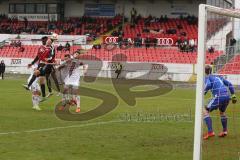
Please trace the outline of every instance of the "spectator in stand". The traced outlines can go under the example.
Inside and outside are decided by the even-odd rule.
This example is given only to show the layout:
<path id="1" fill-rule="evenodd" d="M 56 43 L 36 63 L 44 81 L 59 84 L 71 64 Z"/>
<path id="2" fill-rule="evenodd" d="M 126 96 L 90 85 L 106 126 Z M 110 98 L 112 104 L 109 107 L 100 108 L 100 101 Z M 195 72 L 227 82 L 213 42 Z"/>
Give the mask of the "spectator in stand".
<path id="1" fill-rule="evenodd" d="M 164 22 L 164 18 L 162 14 L 161 17 L 160 16 L 159 21 L 160 23 Z"/>
<path id="2" fill-rule="evenodd" d="M 121 48 L 123 43 L 123 39 L 122 35 L 119 35 L 117 42 L 118 41 L 119 48 Z"/>
<path id="3" fill-rule="evenodd" d="M 188 40 L 185 38 L 183 41 L 183 50 L 184 52 L 188 52 L 189 51 L 189 47 Z"/>
<path id="4" fill-rule="evenodd" d="M 179 50 L 180 48 L 180 52 L 184 52 L 186 47 L 185 46 L 183 42 L 181 44 L 180 42 Z"/>
<path id="5" fill-rule="evenodd" d="M 145 40 L 145 46 L 147 50 L 151 45 L 151 40 L 149 36 L 149 34 Z"/>
<path id="6" fill-rule="evenodd" d="M 165 15 L 163 20 L 164 22 L 168 22 L 168 18 L 167 15 Z"/>
<path id="7" fill-rule="evenodd" d="M 149 33 L 151 31 L 147 28 L 149 27 L 144 27 L 142 31 L 144 33 Z"/>
<path id="8" fill-rule="evenodd" d="M 180 48 L 180 47 L 183 42 L 181 39 L 181 37 L 177 37 L 179 38 L 177 39 L 175 45 L 178 46 L 179 50 Z"/>
<path id="9" fill-rule="evenodd" d="M 28 19 L 25 17 L 24 16 L 24 20 L 25 28 L 29 27 L 28 26 Z"/>
<path id="10" fill-rule="evenodd" d="M 171 29 L 167 29 L 166 33 L 169 34 L 176 34 L 177 32 L 178 31 L 174 28 L 169 28 Z"/>
<path id="11" fill-rule="evenodd" d="M 66 51 L 70 51 L 70 47 L 71 47 L 68 41 L 67 42 L 65 45 L 64 50 Z"/>
<path id="12" fill-rule="evenodd" d="M 237 39 L 231 38 L 230 41 L 229 50 L 228 54 L 234 54 L 235 52 L 235 45 L 237 41 L 235 40 Z"/>
<path id="13" fill-rule="evenodd" d="M 137 48 L 142 46 L 142 41 L 141 34 L 137 34 L 137 36 L 134 40 L 134 46 L 137 47 Z"/>
<path id="14" fill-rule="evenodd" d="M 121 74 L 123 67 L 121 63 L 118 63 L 116 66 L 115 74 L 116 73 L 117 74 L 116 79 L 118 79 L 120 74 Z"/>
<path id="15" fill-rule="evenodd" d="M 101 49 L 101 45 L 99 44 L 94 44 L 93 47 L 93 49 Z"/>
<path id="16" fill-rule="evenodd" d="M 57 48 L 57 51 L 62 51 L 63 49 L 63 47 L 61 43 Z"/>
<path id="17" fill-rule="evenodd" d="M 157 47 L 158 39 L 157 38 L 153 38 L 153 43 L 155 49 Z"/>
<path id="18" fill-rule="evenodd" d="M 197 20 L 198 21 L 196 17 L 193 15 L 192 16 L 188 15 L 186 18 L 187 21 L 189 25 L 193 25 L 197 24 Z"/>
<path id="19" fill-rule="evenodd" d="M 214 53 L 215 51 L 214 47 L 212 46 L 211 45 L 208 49 L 209 54 L 210 53 Z"/>
<path id="20" fill-rule="evenodd" d="M 20 40 L 19 39 L 16 43 L 15 47 L 21 47 L 22 45 Z"/>
<path id="21" fill-rule="evenodd" d="M 137 12 L 134 7 L 133 9 L 132 7 L 131 14 L 131 23 L 134 23 L 136 18 Z"/>
<path id="22" fill-rule="evenodd" d="M 194 52 L 195 50 L 195 43 L 194 39 L 190 39 L 189 42 L 189 50 L 190 52 Z"/>
<path id="23" fill-rule="evenodd" d="M 16 45 L 16 41 L 14 40 L 12 41 L 11 41 L 10 45 L 11 47 L 15 47 Z"/>
<path id="24" fill-rule="evenodd" d="M 5 68 L 5 64 L 3 60 L 2 60 L 0 64 L 0 76 L 2 77 L 2 81 L 4 78 Z"/>

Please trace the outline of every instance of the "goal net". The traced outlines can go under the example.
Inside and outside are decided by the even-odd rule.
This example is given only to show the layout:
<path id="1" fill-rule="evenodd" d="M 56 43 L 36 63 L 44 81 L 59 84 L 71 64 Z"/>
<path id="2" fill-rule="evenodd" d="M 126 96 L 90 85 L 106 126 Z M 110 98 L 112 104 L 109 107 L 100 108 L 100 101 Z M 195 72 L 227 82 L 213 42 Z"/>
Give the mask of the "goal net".
<path id="1" fill-rule="evenodd" d="M 235 94 L 238 98 L 238 86 L 240 83 L 240 54 L 238 46 L 240 19 L 240 10 L 220 8 L 208 5 L 200 5 L 199 10 L 198 46 L 197 79 L 196 101 L 195 122 L 194 147 L 194 153 L 193 158 L 194 160 L 207 159 L 215 160 L 222 159 L 226 160 L 235 159 L 240 159 L 240 141 L 239 137 L 240 133 L 240 111 L 237 103 L 233 105 L 231 98 L 233 94 L 229 90 L 235 90 Z M 205 74 L 205 67 L 207 64 L 211 66 L 212 70 L 212 78 L 207 74 Z M 221 83 L 228 88 L 229 97 L 221 85 Z M 204 94 L 206 89 L 209 89 L 208 94 Z M 214 132 L 216 136 L 212 136 Z M 224 138 L 220 138 L 222 136 L 226 136 Z M 219 132 L 222 135 L 219 137 Z M 230 85 L 227 81 L 232 83 Z M 229 99 L 229 105 L 227 105 Z"/>

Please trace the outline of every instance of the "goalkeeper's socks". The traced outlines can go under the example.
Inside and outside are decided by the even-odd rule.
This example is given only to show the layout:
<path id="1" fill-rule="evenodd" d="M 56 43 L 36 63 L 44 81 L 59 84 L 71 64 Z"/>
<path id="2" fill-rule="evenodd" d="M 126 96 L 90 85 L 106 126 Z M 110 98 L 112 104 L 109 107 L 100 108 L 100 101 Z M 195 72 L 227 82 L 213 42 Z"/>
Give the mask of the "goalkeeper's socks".
<path id="1" fill-rule="evenodd" d="M 40 87 L 41 87 L 42 97 L 46 97 L 45 86 L 45 84 L 41 84 Z"/>
<path id="2" fill-rule="evenodd" d="M 32 76 L 28 84 L 28 89 L 32 84 L 35 80 L 36 80 L 37 76 L 33 75 Z"/>
<path id="3" fill-rule="evenodd" d="M 208 133 L 213 132 L 212 125 L 212 120 L 210 116 L 208 115 L 204 117 L 204 120 L 206 124 L 208 129 Z"/>
<path id="4" fill-rule="evenodd" d="M 221 121 L 223 129 L 223 132 L 227 132 L 227 117 L 224 115 L 221 116 Z"/>

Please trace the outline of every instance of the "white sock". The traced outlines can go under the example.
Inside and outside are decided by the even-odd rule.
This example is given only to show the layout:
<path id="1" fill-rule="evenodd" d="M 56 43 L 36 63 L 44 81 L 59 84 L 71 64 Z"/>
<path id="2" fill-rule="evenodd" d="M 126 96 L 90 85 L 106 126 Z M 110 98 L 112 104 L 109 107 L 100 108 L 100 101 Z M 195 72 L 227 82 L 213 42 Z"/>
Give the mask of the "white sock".
<path id="1" fill-rule="evenodd" d="M 62 105 L 66 105 L 66 103 L 68 99 L 68 94 L 63 94 L 62 99 Z"/>
<path id="2" fill-rule="evenodd" d="M 34 107 L 37 106 L 39 106 L 40 97 L 37 95 L 32 95 L 32 102 Z"/>
<path id="3" fill-rule="evenodd" d="M 79 95 L 75 95 L 75 97 L 77 104 L 77 108 L 80 108 L 80 96 Z"/>

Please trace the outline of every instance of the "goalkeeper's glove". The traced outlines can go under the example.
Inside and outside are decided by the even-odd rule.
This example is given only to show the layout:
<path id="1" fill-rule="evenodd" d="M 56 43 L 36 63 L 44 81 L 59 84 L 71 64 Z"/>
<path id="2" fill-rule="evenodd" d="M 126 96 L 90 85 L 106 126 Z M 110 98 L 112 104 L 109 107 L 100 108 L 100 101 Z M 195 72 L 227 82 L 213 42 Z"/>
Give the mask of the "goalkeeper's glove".
<path id="1" fill-rule="evenodd" d="M 237 102 L 237 98 L 235 94 L 234 93 L 231 97 L 232 103 L 235 104 Z"/>

